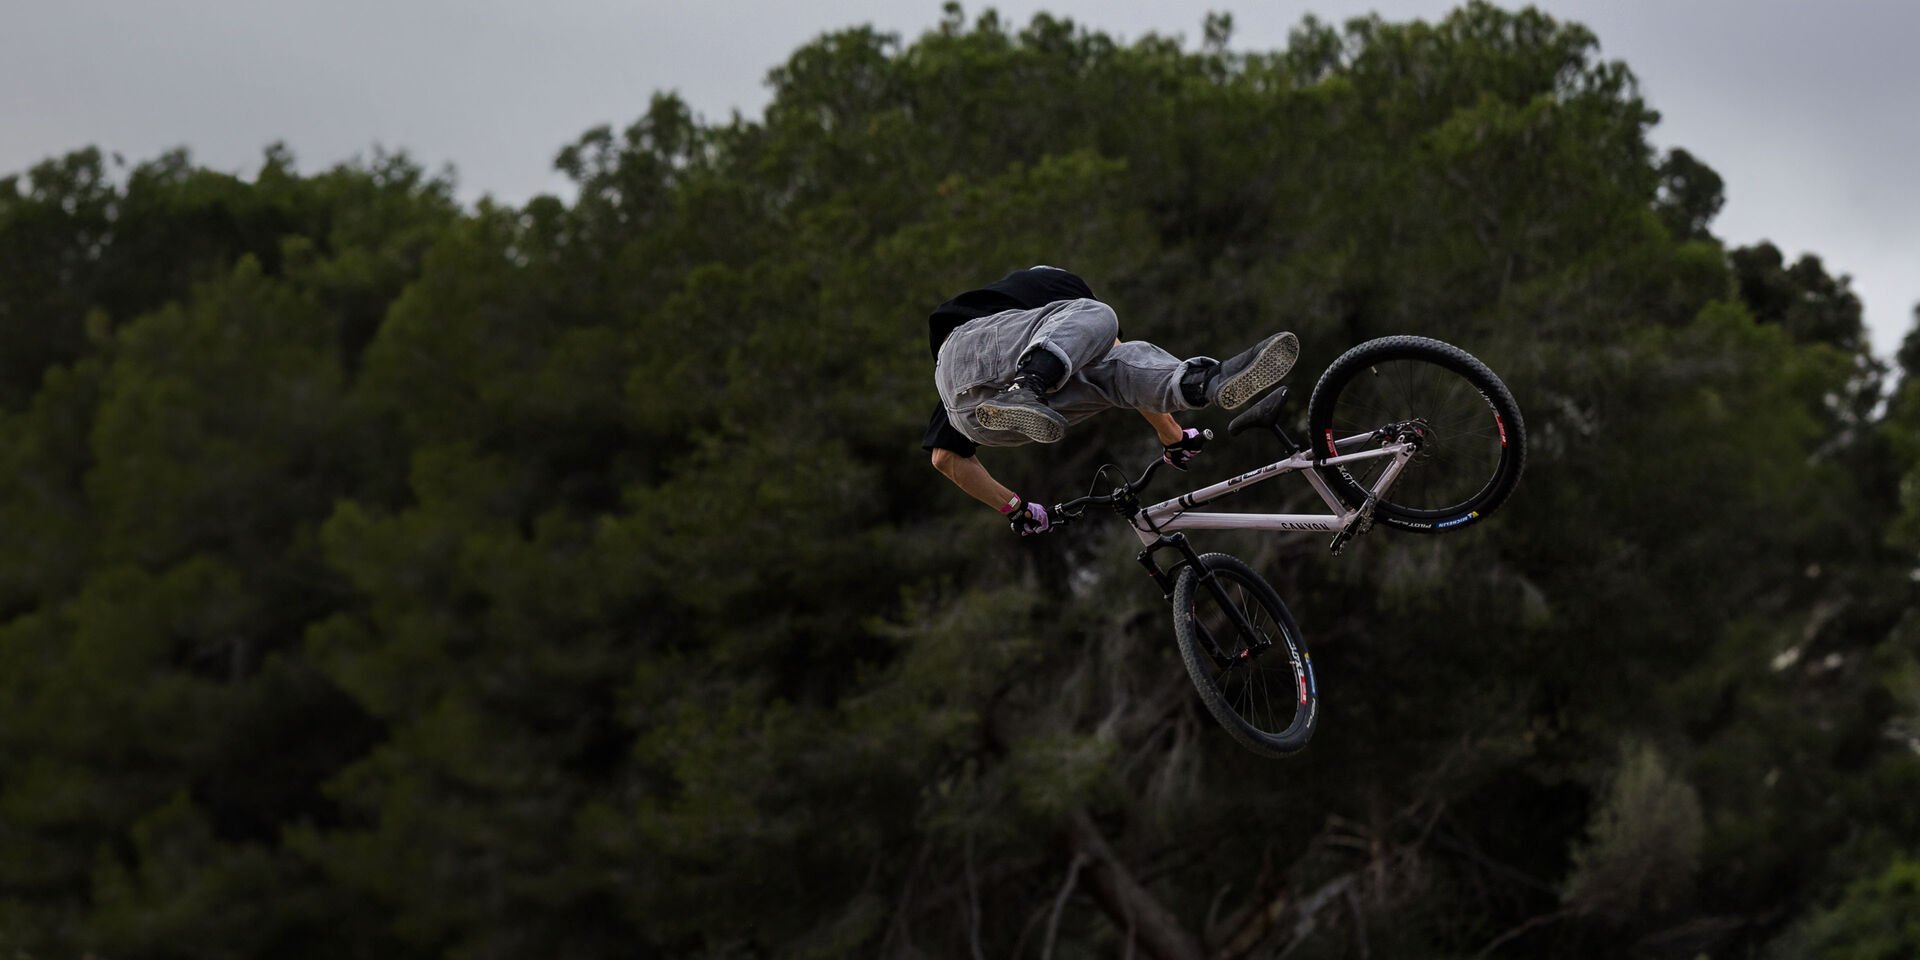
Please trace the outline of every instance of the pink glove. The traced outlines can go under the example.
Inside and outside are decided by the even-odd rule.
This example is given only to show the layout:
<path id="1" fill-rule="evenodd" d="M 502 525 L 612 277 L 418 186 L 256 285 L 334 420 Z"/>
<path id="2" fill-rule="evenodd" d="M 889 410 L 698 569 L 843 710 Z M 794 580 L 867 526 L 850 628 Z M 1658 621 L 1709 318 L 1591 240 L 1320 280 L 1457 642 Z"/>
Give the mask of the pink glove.
<path id="1" fill-rule="evenodd" d="M 1045 507 L 1037 502 L 1023 501 L 1008 513 L 1011 530 L 1023 537 L 1049 532 L 1053 525 Z"/>
<path id="2" fill-rule="evenodd" d="M 1164 445 L 1163 461 L 1174 469 L 1185 471 L 1190 463 L 1199 456 L 1204 446 L 1206 438 L 1199 429 L 1187 428 L 1183 431 L 1182 439 L 1172 444 Z"/>

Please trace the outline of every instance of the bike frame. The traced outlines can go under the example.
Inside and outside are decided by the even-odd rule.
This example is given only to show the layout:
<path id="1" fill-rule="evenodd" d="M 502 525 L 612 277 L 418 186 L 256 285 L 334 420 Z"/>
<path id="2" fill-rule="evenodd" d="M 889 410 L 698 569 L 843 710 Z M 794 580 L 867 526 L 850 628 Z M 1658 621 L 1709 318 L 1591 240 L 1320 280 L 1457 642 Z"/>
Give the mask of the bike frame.
<path id="1" fill-rule="evenodd" d="M 1303 449 L 1286 458 L 1198 490 L 1133 511 L 1127 518 L 1144 547 L 1136 558 L 1160 588 L 1165 598 L 1174 596 L 1176 570 L 1188 565 L 1198 572 L 1198 580 L 1229 617 L 1236 630 L 1248 638 L 1262 637 L 1182 533 L 1194 529 L 1224 529 L 1334 532 L 1331 548 L 1337 554 L 1346 540 L 1369 524 L 1372 504 L 1386 493 L 1418 449 L 1418 443 L 1404 438 L 1352 453 L 1323 458 L 1310 457 Z M 1198 506 L 1242 491 L 1256 484 L 1292 472 L 1301 472 L 1331 511 L 1325 514 L 1276 514 L 1218 513 L 1195 510 Z M 1337 496 L 1317 468 L 1392 457 L 1360 507 L 1348 508 Z M 1309 694 L 1314 688 L 1310 667 L 1302 656 L 1291 657 L 1301 705 L 1313 709 Z M 1356 448 L 1382 438 L 1381 430 L 1352 436 L 1331 443 L 1332 450 Z M 1228 667 L 1231 656 L 1203 632 L 1207 655 L 1220 670 Z M 1163 569 L 1154 557 L 1162 549 L 1174 549 L 1182 558 L 1170 569 Z M 1132 484 L 1104 500 L 1111 501 L 1123 496 L 1132 504 Z M 1248 647 L 1256 655 L 1272 644 L 1263 637 L 1258 647 Z M 1288 447 L 1295 446 L 1276 425 L 1273 430 Z"/>
<path id="2" fill-rule="evenodd" d="M 1305 451 L 1212 485 L 1142 508 L 1129 519 L 1142 544 L 1154 545 L 1168 534 L 1184 530 L 1219 529 L 1338 532 L 1346 529 L 1364 509 L 1346 507 L 1315 468 L 1386 457 L 1393 458 L 1369 492 L 1375 497 L 1383 497 L 1415 452 L 1414 443 L 1399 441 L 1353 453 L 1324 458 L 1309 458 Z M 1321 514 L 1216 513 L 1194 510 L 1198 506 L 1242 491 L 1258 483 L 1295 471 L 1304 471 L 1303 476 L 1332 512 Z M 1351 447 L 1376 438 L 1374 433 L 1362 433 L 1336 441 L 1331 448 Z"/>

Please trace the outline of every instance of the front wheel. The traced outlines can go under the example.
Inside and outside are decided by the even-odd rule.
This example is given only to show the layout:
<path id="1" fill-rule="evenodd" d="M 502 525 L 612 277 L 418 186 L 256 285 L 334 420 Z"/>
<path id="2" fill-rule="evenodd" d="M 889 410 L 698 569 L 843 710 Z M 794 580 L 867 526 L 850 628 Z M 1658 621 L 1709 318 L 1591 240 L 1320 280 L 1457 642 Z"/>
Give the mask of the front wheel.
<path id="1" fill-rule="evenodd" d="M 1380 489 L 1381 476 L 1392 457 L 1358 459 L 1318 469 L 1341 500 L 1357 509 L 1376 496 L 1373 520 L 1397 529 L 1427 533 L 1448 531 L 1480 519 L 1505 502 L 1517 485 L 1525 463 L 1525 430 L 1518 407 L 1506 385 L 1481 361 L 1451 344 L 1423 337 L 1391 336 L 1361 343 L 1334 360 L 1317 383 L 1308 404 L 1309 439 L 1314 457 L 1322 459 L 1357 453 L 1402 439 L 1417 443 L 1416 453 L 1387 490 Z"/>
<path id="2" fill-rule="evenodd" d="M 1200 569 L 1188 564 L 1180 570 L 1173 594 L 1175 636 L 1184 664 L 1206 708 L 1235 739 L 1253 751 L 1271 757 L 1284 757 L 1305 748 L 1317 725 L 1317 686 L 1304 640 L 1288 609 L 1272 586 L 1241 561 L 1226 554 L 1210 553 L 1200 556 Z"/>

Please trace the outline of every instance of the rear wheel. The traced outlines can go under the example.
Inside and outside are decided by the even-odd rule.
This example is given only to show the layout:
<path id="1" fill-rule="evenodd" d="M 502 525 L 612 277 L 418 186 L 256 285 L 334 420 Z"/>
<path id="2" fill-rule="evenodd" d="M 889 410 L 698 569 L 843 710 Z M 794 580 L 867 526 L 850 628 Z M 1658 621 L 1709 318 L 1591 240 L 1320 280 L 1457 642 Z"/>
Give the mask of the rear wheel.
<path id="1" fill-rule="evenodd" d="M 1271 585 L 1240 560 L 1222 553 L 1206 553 L 1198 559 L 1212 581 L 1203 580 L 1201 570 L 1189 565 L 1180 569 L 1173 595 L 1175 634 L 1182 659 L 1204 705 L 1229 733 L 1244 746 L 1266 756 L 1282 757 L 1303 749 L 1317 726 L 1317 689 L 1305 643 L 1289 611 Z"/>
<path id="2" fill-rule="evenodd" d="M 1329 458 L 1408 438 L 1419 444 L 1417 453 L 1375 505 L 1373 520 L 1398 529 L 1427 533 L 1448 531 L 1474 522 L 1503 504 L 1518 483 L 1525 461 L 1524 423 L 1509 389 L 1484 363 L 1455 346 L 1424 337 L 1396 336 L 1367 341 L 1347 351 L 1326 370 L 1315 387 L 1308 408 L 1310 442 L 1314 457 Z M 1393 457 L 1378 457 L 1318 468 L 1338 496 L 1351 507 L 1363 506 Z"/>

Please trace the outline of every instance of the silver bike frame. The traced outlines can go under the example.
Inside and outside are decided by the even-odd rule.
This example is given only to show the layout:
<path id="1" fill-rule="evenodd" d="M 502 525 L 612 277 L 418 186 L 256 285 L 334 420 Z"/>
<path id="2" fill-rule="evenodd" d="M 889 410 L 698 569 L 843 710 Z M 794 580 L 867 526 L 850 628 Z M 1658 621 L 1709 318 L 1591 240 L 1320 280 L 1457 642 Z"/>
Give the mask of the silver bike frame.
<path id="1" fill-rule="evenodd" d="M 1345 528 L 1360 514 L 1360 508 L 1347 508 L 1316 470 L 1310 469 L 1384 457 L 1393 457 L 1370 491 L 1377 497 L 1383 497 L 1415 452 L 1413 443 L 1395 442 L 1358 452 L 1320 459 L 1299 454 L 1178 497 L 1143 508 L 1130 520 L 1142 543 L 1151 545 L 1166 533 L 1196 529 L 1227 529 L 1336 532 Z M 1303 476 L 1333 512 L 1326 514 L 1274 514 L 1197 512 L 1197 506 L 1244 490 L 1257 483 L 1294 471 L 1305 471 Z M 1361 444 L 1374 438 L 1372 433 L 1362 433 L 1336 441 L 1331 449 Z"/>

